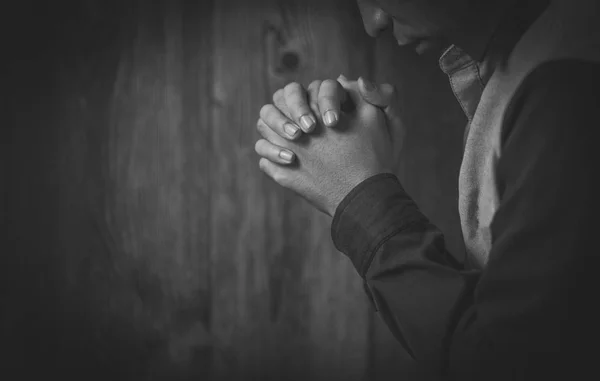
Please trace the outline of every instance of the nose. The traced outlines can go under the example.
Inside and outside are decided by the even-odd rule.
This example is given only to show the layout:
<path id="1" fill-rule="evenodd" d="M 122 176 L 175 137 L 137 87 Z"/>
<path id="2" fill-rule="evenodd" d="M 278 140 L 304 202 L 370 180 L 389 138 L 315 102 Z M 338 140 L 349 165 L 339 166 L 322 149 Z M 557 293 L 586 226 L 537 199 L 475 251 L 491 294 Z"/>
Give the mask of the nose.
<path id="1" fill-rule="evenodd" d="M 391 24 L 391 17 L 384 11 L 380 8 L 367 2 L 360 2 L 359 5 L 362 18 L 365 30 L 369 36 L 374 37 L 378 37 L 382 31 L 388 28 Z"/>

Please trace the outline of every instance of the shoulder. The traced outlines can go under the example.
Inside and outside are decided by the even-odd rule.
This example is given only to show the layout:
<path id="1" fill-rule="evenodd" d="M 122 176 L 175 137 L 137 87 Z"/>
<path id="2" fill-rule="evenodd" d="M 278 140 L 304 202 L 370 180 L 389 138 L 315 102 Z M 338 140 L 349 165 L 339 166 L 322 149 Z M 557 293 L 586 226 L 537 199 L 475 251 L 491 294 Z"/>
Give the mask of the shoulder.
<path id="1" fill-rule="evenodd" d="M 562 59 L 546 62 L 539 65 L 526 76 L 517 89 L 511 99 L 506 110 L 503 122 L 502 137 L 503 144 L 522 129 L 532 132 L 542 129 L 548 134 L 558 133 L 569 134 L 574 132 L 583 133 L 590 129 L 589 123 L 600 123 L 600 62 L 596 62 L 571 59 Z M 582 131 L 585 124 L 585 131 Z"/>
<path id="2" fill-rule="evenodd" d="M 547 61 L 535 67 L 524 79 L 513 97 L 514 98 L 521 98 L 532 93 L 548 90 L 554 90 L 579 91 L 590 87 L 592 82 L 596 82 L 596 86 L 600 78 L 600 62 L 588 61 L 576 59 L 559 59 L 557 60 Z"/>
<path id="3" fill-rule="evenodd" d="M 512 204 L 519 196 L 527 200 L 531 207 L 538 211 L 545 209 L 552 210 L 557 205 L 566 203 L 572 205 L 577 202 L 581 210 L 589 210 L 591 202 L 596 199 L 599 191 L 596 180 L 600 173 L 600 166 L 594 164 L 600 161 L 600 150 L 595 136 L 600 125 L 600 64 L 573 60 L 549 61 L 529 73 L 515 93 L 506 111 L 502 127 L 502 143 L 501 154 L 496 166 L 496 179 L 500 197 L 506 201 L 512 197 Z"/>

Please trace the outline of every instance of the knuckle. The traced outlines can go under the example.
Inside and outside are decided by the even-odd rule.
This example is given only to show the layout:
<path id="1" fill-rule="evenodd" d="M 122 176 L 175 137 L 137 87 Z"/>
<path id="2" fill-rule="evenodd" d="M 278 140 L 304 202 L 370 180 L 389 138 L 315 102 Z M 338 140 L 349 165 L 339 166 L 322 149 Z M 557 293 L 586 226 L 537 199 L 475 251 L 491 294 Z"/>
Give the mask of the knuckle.
<path id="1" fill-rule="evenodd" d="M 262 121 L 261 122 L 257 124 L 257 130 L 259 135 L 266 140 L 269 140 L 269 136 L 271 135 L 271 127 Z"/>
<path id="2" fill-rule="evenodd" d="M 277 89 L 279 90 L 275 91 L 272 98 L 274 103 L 276 104 L 277 103 L 284 98 L 284 90 L 282 89 Z"/>
<path id="3" fill-rule="evenodd" d="M 264 173 L 269 174 L 268 171 L 268 160 L 265 158 L 261 158 L 259 161 L 259 169 L 264 172 Z"/>
<path id="4" fill-rule="evenodd" d="M 295 82 L 290 82 L 284 87 L 284 91 L 287 95 L 288 94 L 297 90 L 302 87 L 301 86 L 299 83 Z"/>
<path id="5" fill-rule="evenodd" d="M 307 100 L 303 97 L 301 92 L 291 92 L 287 94 L 285 101 L 289 112 L 291 116 L 291 119 L 295 120 L 306 113 L 308 111 L 308 107 Z"/>
<path id="6" fill-rule="evenodd" d="M 260 170 L 270 177 L 273 180 L 280 185 L 285 186 L 288 180 L 285 172 L 279 168 L 267 158 L 264 157 L 259 160 L 259 166 Z"/>
<path id="7" fill-rule="evenodd" d="M 259 139 L 255 144 L 254 148 L 256 153 L 260 155 L 262 151 L 262 147 L 264 143 L 264 141 L 263 139 Z"/>
<path id="8" fill-rule="evenodd" d="M 266 126 L 263 120 L 261 119 L 260 119 L 257 121 L 256 128 L 259 133 L 261 133 L 265 130 Z"/>
<path id="9" fill-rule="evenodd" d="M 336 102 L 336 97 L 330 94 L 323 94 L 319 96 L 319 101 L 322 103 L 330 104 Z"/>
<path id="10" fill-rule="evenodd" d="M 332 79 L 327 79 L 322 82 L 321 87 L 327 86 L 328 87 L 337 87 L 338 82 Z"/>
<path id="11" fill-rule="evenodd" d="M 262 119 L 264 119 L 268 116 L 272 109 L 272 105 L 270 104 L 266 104 L 261 107 L 259 114 Z"/>
<path id="12" fill-rule="evenodd" d="M 308 90 L 312 91 L 315 90 L 319 89 L 319 88 L 321 85 L 322 81 L 320 80 L 313 80 L 308 86 Z"/>
<path id="13" fill-rule="evenodd" d="M 278 170 L 274 170 L 272 174 L 272 177 L 274 181 L 281 185 L 285 185 L 287 182 L 287 177 L 284 172 L 285 171 Z"/>

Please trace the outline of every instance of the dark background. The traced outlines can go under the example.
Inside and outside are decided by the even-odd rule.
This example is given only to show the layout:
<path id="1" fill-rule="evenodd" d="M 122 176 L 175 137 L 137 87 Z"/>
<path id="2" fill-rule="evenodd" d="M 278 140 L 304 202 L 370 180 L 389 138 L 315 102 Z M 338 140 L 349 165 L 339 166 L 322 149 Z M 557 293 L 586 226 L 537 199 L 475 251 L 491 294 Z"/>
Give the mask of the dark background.
<path id="1" fill-rule="evenodd" d="M 261 105 L 271 102 L 272 93 L 292 80 L 307 85 L 314 79 L 363 76 L 398 86 L 407 134 L 396 173 L 423 211 L 442 228 L 455 255 L 462 259 L 462 242 L 456 209 L 457 181 L 465 119 L 433 54 L 422 57 L 397 47 L 389 33 L 376 41 L 365 34 L 354 0 L 341 0 L 89 1 L 22 1 L 2 6 L 2 67 L 1 225 L 0 268 L 1 291 L 0 334 L 2 379 L 11 380 L 56 376 L 93 380 L 377 380 L 409 378 L 413 366 L 369 306 L 359 278 L 348 259 L 334 249 L 330 236 L 330 220 L 259 172 L 253 143 L 259 138 L 254 128 Z"/>

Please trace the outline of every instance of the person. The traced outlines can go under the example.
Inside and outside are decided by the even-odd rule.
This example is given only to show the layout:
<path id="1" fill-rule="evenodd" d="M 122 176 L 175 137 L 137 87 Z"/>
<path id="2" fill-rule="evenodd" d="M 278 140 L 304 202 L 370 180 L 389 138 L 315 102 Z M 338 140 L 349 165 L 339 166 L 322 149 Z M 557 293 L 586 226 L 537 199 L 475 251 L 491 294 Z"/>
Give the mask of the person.
<path id="1" fill-rule="evenodd" d="M 596 0 L 357 0 L 367 34 L 374 37 L 391 28 L 400 45 L 415 48 L 421 54 L 439 43 L 446 47 L 439 61 L 468 120 L 464 142 L 464 154 L 459 176 L 459 209 L 467 260 L 459 264 L 445 247 L 443 234 L 421 212 L 391 171 L 395 149 L 401 145 L 401 118 L 394 102 L 394 87 L 389 84 L 375 85 L 361 77 L 354 82 L 344 77 L 313 81 L 306 89 L 294 82 L 275 92 L 272 103 L 261 107 L 257 128 L 262 137 L 256 144 L 260 169 L 279 184 L 296 192 L 332 218 L 331 235 L 336 248 L 351 259 L 378 314 L 418 365 L 424 379 L 489 380 L 598 379 L 598 315 L 594 300 L 598 285 L 598 233 L 599 163 L 594 132 L 600 125 L 600 56 Z"/>

